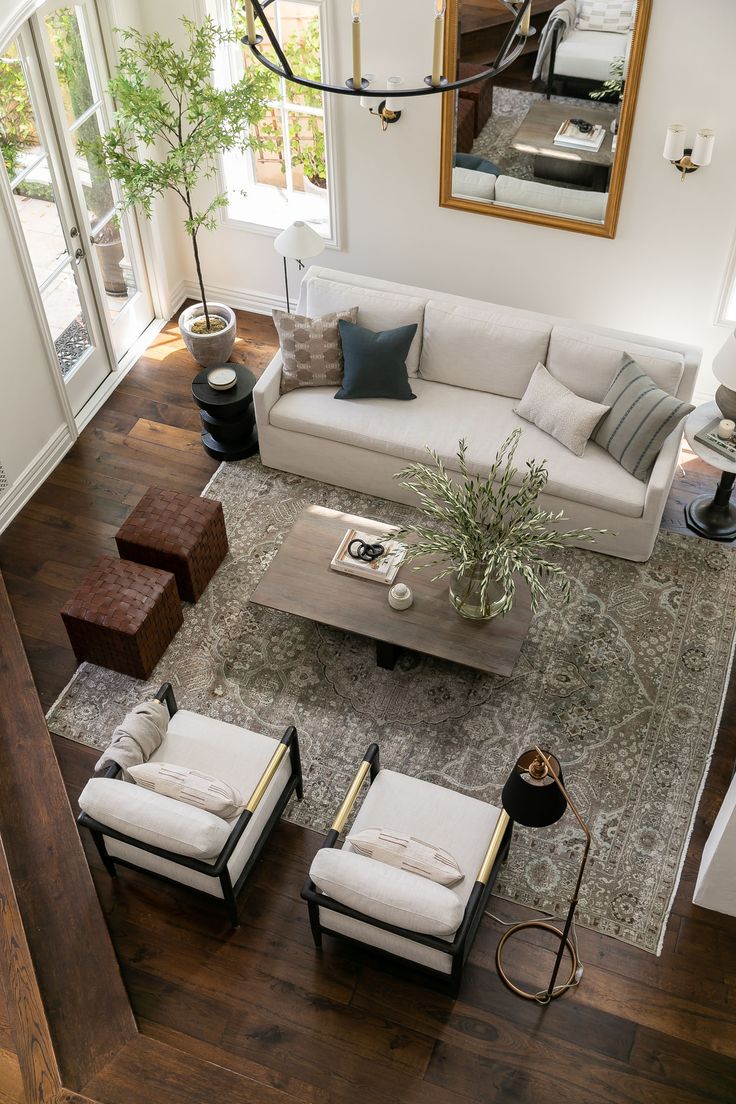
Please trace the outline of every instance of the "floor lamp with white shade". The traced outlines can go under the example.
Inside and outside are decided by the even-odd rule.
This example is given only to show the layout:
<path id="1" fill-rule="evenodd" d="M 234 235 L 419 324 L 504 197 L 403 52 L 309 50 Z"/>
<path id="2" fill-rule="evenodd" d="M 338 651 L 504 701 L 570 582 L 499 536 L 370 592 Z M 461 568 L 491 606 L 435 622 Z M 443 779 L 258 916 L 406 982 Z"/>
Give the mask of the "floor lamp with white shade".
<path id="1" fill-rule="evenodd" d="M 303 261 L 318 256 L 325 248 L 324 239 L 310 226 L 302 220 L 295 222 L 280 233 L 274 240 L 274 248 L 283 258 L 286 310 L 290 313 L 290 306 L 288 280 L 288 259 L 296 260 L 300 271 L 304 266 Z"/>

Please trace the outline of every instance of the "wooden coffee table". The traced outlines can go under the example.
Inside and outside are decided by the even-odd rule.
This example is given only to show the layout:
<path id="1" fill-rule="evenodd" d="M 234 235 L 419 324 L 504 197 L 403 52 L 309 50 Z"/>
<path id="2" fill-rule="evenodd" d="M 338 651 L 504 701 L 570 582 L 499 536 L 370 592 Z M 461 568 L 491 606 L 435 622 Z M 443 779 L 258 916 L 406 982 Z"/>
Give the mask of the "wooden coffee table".
<path id="1" fill-rule="evenodd" d="M 618 115 L 618 107 L 614 105 L 588 104 L 577 105 L 550 101 L 536 101 L 532 105 L 511 142 L 515 149 L 531 154 L 534 159 L 534 175 L 540 178 L 568 183 L 603 191 L 607 190 L 613 158 L 610 124 Z M 570 118 L 582 118 L 601 125 L 607 131 L 599 151 L 566 148 L 554 145 L 554 138 L 563 122 Z"/>
<path id="2" fill-rule="evenodd" d="M 252 602 L 376 640 L 377 665 L 392 670 L 402 647 L 490 673 L 506 676 L 512 673 L 531 621 L 530 596 L 526 584 L 519 584 L 512 610 L 505 617 L 476 623 L 460 617 L 449 604 L 447 579 L 431 582 L 432 570 L 414 571 L 411 565 L 401 567 L 398 578 L 409 584 L 414 594 L 414 604 L 406 611 L 394 611 L 387 603 L 387 586 L 333 571 L 329 563 L 347 529 L 354 527 L 380 536 L 395 529 L 376 521 L 311 505 L 301 513 L 252 595 Z"/>

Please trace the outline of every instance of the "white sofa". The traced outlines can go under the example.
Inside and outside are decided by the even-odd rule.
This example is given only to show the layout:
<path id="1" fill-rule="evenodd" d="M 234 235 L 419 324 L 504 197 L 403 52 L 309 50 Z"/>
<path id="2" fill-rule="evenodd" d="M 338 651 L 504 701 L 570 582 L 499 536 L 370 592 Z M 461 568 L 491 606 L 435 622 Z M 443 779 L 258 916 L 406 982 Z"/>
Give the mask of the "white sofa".
<path id="1" fill-rule="evenodd" d="M 313 266 L 303 280 L 297 312 L 315 317 L 358 304 L 360 324 L 379 331 L 415 321 L 419 327 L 406 360 L 416 401 L 376 400 L 334 401 L 334 388 L 303 388 L 280 395 L 281 359 L 278 353 L 253 389 L 262 461 L 264 465 L 413 505 L 413 496 L 393 476 L 409 462 L 428 458 L 424 446 L 433 446 L 451 471 L 457 470 L 456 451 L 460 437 L 468 441 L 468 462 L 475 471 L 486 474 L 498 446 L 516 426 L 524 429 L 515 461 L 522 472 L 526 458 L 546 459 L 550 478 L 542 503 L 551 510 L 563 509 L 571 527 L 590 526 L 615 531 L 596 538 L 595 550 L 641 562 L 650 556 L 676 467 L 682 431 L 680 427 L 667 438 L 646 484 L 631 476 L 603 449 L 590 441 L 582 459 L 513 412 L 538 362 L 544 363 L 552 374 L 581 396 L 600 402 L 624 352 L 628 352 L 665 390 L 687 401 L 692 394 L 701 352 L 693 347 L 568 321 L 554 317 Z"/>
<path id="2" fill-rule="evenodd" d="M 533 210 L 591 221 L 604 222 L 609 193 L 603 192 L 561 187 L 542 182 L 503 175 L 498 176 L 477 170 L 454 167 L 452 181 L 452 193 L 454 197 L 465 198 L 488 203 L 496 203 L 526 210 Z"/>

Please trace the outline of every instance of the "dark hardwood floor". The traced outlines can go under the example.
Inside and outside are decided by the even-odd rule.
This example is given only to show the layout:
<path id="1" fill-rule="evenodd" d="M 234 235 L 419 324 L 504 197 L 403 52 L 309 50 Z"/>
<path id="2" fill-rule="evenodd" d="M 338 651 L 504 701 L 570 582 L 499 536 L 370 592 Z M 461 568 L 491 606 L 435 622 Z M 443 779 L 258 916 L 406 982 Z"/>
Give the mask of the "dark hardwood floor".
<path id="1" fill-rule="evenodd" d="M 578 933 L 585 974 L 579 988 L 544 1010 L 514 997 L 500 984 L 493 961 L 500 926 L 486 917 L 475 944 L 459 999 L 454 1002 L 436 988 L 328 939 L 321 956 L 313 948 L 299 888 L 321 837 L 288 823 L 281 824 L 240 901 L 242 926 L 232 932 L 218 907 L 194 894 L 127 871 L 112 883 L 86 839 L 85 848 L 141 1032 L 164 1044 L 232 1070 L 253 1087 L 247 1099 L 315 1104 L 410 1102 L 425 1104 L 545 1104 L 562 1098 L 569 1104 L 725 1104 L 736 1101 L 736 920 L 692 906 L 691 901 L 702 845 L 726 789 L 736 753 L 735 691 L 732 685 L 663 950 L 658 958 L 582 928 Z M 49 706 L 75 669 L 58 611 L 97 554 L 114 550 L 113 533 L 150 483 L 199 493 L 217 467 L 200 449 L 198 417 L 189 393 L 194 368 L 170 324 L 106 404 L 56 471 L 0 538 L 0 562 L 42 702 Z M 714 483 L 713 473 L 686 451 L 665 513 L 665 525 L 682 530 L 682 504 Z M 277 345 L 270 319 L 241 313 L 237 356 L 260 372 Z M 57 737 L 54 743 L 72 804 L 92 771 L 94 751 Z M 23 1099 L 4 1008 L 0 998 L 0 1104 Z M 549 959 L 531 942 L 517 948 L 519 973 L 526 980 Z M 504 919 L 522 915 L 523 911 L 492 898 L 492 910 Z"/>

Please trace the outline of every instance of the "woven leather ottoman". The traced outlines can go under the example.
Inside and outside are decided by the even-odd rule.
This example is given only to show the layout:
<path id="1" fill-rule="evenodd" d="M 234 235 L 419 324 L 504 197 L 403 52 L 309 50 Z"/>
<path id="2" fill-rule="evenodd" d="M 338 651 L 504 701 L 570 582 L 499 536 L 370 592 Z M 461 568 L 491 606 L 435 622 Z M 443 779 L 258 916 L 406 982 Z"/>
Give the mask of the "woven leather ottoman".
<path id="1" fill-rule="evenodd" d="M 127 561 L 119 561 L 103 555 L 95 563 L 74 595 L 67 601 L 61 613 L 77 661 L 88 661 L 142 679 L 148 678 L 181 625 L 183 618 L 175 580 L 171 573 Z"/>
<path id="2" fill-rule="evenodd" d="M 197 601 L 227 553 L 228 543 L 221 502 L 154 487 L 148 490 L 118 531 L 115 539 L 121 558 L 172 572 L 175 576 L 180 598 L 192 602 Z"/>

